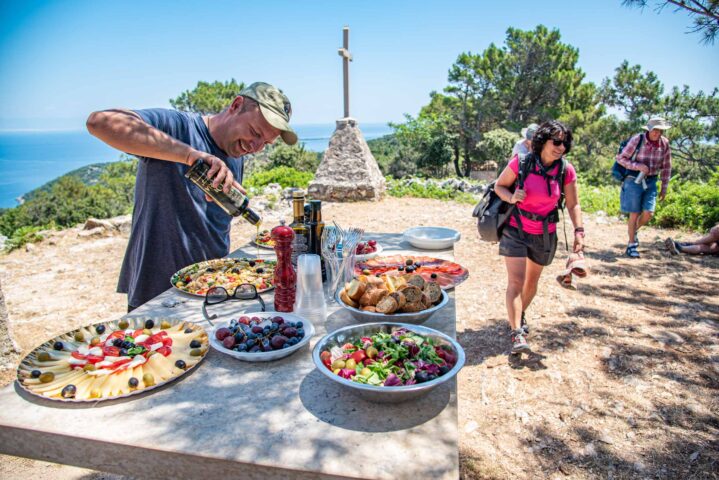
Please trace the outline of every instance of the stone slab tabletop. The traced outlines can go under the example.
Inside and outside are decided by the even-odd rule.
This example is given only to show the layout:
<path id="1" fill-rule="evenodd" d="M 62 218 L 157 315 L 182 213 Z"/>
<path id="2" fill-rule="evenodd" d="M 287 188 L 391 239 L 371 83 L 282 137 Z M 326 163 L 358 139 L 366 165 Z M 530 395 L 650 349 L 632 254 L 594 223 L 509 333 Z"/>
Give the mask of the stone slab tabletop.
<path id="1" fill-rule="evenodd" d="M 143 478 L 310 478 L 455 479 L 459 477 L 456 384 L 455 378 L 418 400 L 397 404 L 380 404 L 363 401 L 316 371 L 310 350 L 326 332 L 356 323 L 347 312 L 333 304 L 325 324 L 319 324 L 310 345 L 279 361 L 248 364 L 212 349 L 196 370 L 154 391 L 124 399 L 86 404 L 66 404 L 36 398 L 25 393 L 14 383 L 0 390 L 0 453 L 72 465 Z M 178 318 L 201 323 L 210 330 L 201 313 L 201 299 L 170 289 L 128 315 Z M 412 253 L 452 259 L 452 251 L 417 251 L 395 234 L 368 234 L 367 238 L 375 238 L 386 248 L 383 254 Z M 450 303 L 424 324 L 455 337 L 455 293 L 450 292 Z M 231 301 L 212 307 L 219 320 L 235 317 L 244 312 L 259 311 L 259 304 Z M 232 256 L 256 256 L 257 248 L 250 246 L 233 252 Z M 262 294 L 271 310 L 273 302 L 271 295 Z"/>

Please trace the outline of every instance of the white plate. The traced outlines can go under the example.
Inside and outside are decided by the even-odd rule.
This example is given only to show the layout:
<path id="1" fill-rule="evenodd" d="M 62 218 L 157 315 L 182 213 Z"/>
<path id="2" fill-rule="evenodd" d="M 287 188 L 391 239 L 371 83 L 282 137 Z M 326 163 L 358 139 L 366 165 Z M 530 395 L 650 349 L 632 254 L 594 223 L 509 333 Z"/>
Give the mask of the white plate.
<path id="1" fill-rule="evenodd" d="M 276 316 L 281 316 L 287 322 L 297 322 L 302 321 L 305 334 L 304 338 L 296 344 L 290 347 L 268 352 L 240 352 L 225 348 L 220 341 L 216 339 L 215 333 L 219 328 L 228 327 L 230 320 L 221 322 L 215 322 L 215 326 L 209 336 L 210 344 L 214 349 L 222 353 L 244 361 L 255 362 L 263 362 L 276 360 L 287 356 L 302 348 L 304 345 L 308 344 L 315 331 L 313 324 L 308 320 L 295 314 L 280 312 L 271 311 L 267 312 L 255 312 L 238 315 L 238 317 L 245 315 L 252 317 L 256 316 L 262 319 L 261 326 L 268 325 L 272 322 L 269 319 Z"/>
<path id="2" fill-rule="evenodd" d="M 420 249 L 435 250 L 447 249 L 460 239 L 460 233 L 453 229 L 442 227 L 415 227 L 405 231 L 403 234 L 406 240 L 412 245 Z"/>
<path id="3" fill-rule="evenodd" d="M 356 261 L 363 261 L 368 260 L 377 256 L 383 251 L 383 247 L 378 243 L 375 245 L 376 251 L 371 253 L 359 255 L 355 255 Z M 343 254 L 344 256 L 344 251 Z"/>

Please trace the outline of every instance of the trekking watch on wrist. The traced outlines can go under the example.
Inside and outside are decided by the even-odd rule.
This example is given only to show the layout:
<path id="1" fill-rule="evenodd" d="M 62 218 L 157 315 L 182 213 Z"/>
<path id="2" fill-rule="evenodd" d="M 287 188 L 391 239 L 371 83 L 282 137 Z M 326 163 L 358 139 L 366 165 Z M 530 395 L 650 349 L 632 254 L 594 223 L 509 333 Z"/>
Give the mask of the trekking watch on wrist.
<path id="1" fill-rule="evenodd" d="M 575 235 L 578 235 L 584 238 L 585 236 L 585 232 L 584 227 L 576 227 L 574 231 Z"/>

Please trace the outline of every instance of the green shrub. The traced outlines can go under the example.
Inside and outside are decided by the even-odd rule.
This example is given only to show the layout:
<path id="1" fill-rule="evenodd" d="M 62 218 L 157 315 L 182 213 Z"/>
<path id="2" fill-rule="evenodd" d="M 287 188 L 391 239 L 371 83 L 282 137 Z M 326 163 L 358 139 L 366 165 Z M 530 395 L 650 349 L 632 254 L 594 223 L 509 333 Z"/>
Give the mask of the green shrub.
<path id="1" fill-rule="evenodd" d="M 321 154 L 314 152 L 305 150 L 303 143 L 290 146 L 278 141 L 278 144 L 274 145 L 269 153 L 269 163 L 268 168 L 273 169 L 279 167 L 289 167 L 304 172 L 309 172 L 314 173 L 319 165 L 321 158 Z"/>
<path id="2" fill-rule="evenodd" d="M 589 185 L 580 178 L 579 183 L 579 193 L 580 203 L 583 212 L 593 212 L 602 211 L 611 216 L 616 216 L 620 215 L 620 189 L 619 185 L 611 185 L 597 186 Z"/>
<path id="3" fill-rule="evenodd" d="M 461 203 L 472 204 L 478 202 L 477 197 L 469 193 L 449 188 L 443 188 L 438 185 L 431 183 L 425 184 L 421 182 L 411 183 L 404 180 L 397 180 L 386 176 L 387 184 L 387 194 L 394 197 L 404 197 L 427 198 L 443 200 L 453 200 Z"/>
<path id="4" fill-rule="evenodd" d="M 664 202 L 659 202 L 653 222 L 658 225 L 665 228 L 676 227 L 682 227 L 704 232 L 719 222 L 719 172 L 707 183 L 690 182 L 678 183 L 672 182 Z"/>
<path id="5" fill-rule="evenodd" d="M 22 227 L 14 231 L 13 235 L 5 242 L 5 251 L 8 252 L 21 247 L 28 243 L 35 243 L 45 238 L 37 232 L 47 229 L 46 227 L 34 226 L 25 226 L 27 227 Z"/>
<path id="6" fill-rule="evenodd" d="M 292 187 L 307 188 L 310 182 L 314 177 L 313 173 L 307 172 L 302 172 L 290 167 L 282 166 L 270 170 L 257 172 L 247 178 L 243 185 L 246 187 L 263 188 L 271 183 L 276 183 L 280 185 L 284 188 Z"/>

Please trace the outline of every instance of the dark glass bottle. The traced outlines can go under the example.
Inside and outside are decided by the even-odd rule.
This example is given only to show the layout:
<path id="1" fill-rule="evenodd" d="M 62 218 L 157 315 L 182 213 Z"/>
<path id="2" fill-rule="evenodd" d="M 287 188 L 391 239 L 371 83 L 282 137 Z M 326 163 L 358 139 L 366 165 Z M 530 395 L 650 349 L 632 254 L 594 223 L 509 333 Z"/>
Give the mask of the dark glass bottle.
<path id="1" fill-rule="evenodd" d="M 303 190 L 295 190 L 293 193 L 293 220 L 289 227 L 293 230 L 295 234 L 292 245 L 292 253 L 291 260 L 293 265 L 297 267 L 297 256 L 308 253 L 309 245 L 309 229 L 305 223 L 304 203 L 305 199 Z"/>
<path id="2" fill-rule="evenodd" d="M 209 164 L 198 159 L 194 164 L 187 172 L 184 176 L 200 188 L 219 206 L 230 215 L 236 217 L 241 216 L 250 223 L 256 226 L 260 225 L 262 221 L 260 215 L 249 207 L 249 198 L 233 186 L 229 193 L 225 193 L 221 188 L 214 188 L 211 180 L 207 177 L 207 173 L 210 168 Z"/>
<path id="3" fill-rule="evenodd" d="M 325 224 L 322 220 L 321 207 L 321 200 L 311 200 L 310 205 L 311 209 L 310 214 L 310 220 L 308 224 L 309 234 L 309 253 L 320 255 L 323 283 L 326 279 L 325 265 L 321 250 L 321 239 Z"/>

